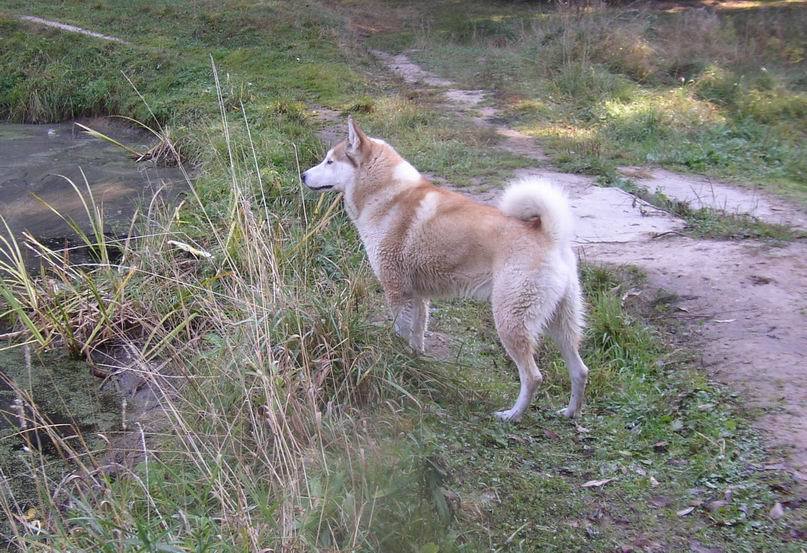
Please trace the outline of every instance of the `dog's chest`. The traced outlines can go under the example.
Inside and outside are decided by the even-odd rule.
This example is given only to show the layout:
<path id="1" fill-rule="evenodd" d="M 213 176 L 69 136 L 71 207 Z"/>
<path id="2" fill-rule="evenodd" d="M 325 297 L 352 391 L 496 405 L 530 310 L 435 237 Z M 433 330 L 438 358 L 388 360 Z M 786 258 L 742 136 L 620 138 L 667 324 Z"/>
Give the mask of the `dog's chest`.
<path id="1" fill-rule="evenodd" d="M 355 223 L 368 257 L 368 260 L 376 276 L 380 276 L 380 270 L 384 256 L 388 256 L 392 253 L 388 251 L 390 240 L 399 221 L 398 209 L 393 208 L 381 217 L 370 217 L 366 216 L 357 218 Z"/>
<path id="2" fill-rule="evenodd" d="M 363 230 L 359 227 L 359 233 L 367 255 L 369 262 L 374 273 L 377 277 L 380 275 L 381 259 L 381 245 L 383 241 L 383 234 L 374 229 L 367 229 Z"/>

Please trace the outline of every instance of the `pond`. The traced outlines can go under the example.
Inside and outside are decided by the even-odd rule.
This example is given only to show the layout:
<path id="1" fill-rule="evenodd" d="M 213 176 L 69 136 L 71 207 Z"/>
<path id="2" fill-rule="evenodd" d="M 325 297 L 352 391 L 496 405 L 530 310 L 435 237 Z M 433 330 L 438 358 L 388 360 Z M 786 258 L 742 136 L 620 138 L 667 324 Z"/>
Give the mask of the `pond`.
<path id="1" fill-rule="evenodd" d="M 70 180 L 86 195 L 88 184 L 96 203 L 102 205 L 108 232 L 115 234 L 124 233 L 138 204 L 148 199 L 165 184 L 182 182 L 181 172 L 175 168 L 158 167 L 147 163 L 136 164 L 129 153 L 108 141 L 90 136 L 73 123 L 42 125 L 16 124 L 0 124 L 0 214 L 17 237 L 24 230 L 50 244 L 57 244 L 60 239 L 71 241 L 76 238 L 65 223 L 48 206 L 52 207 L 64 216 L 73 219 L 87 233 L 91 228 L 80 197 L 71 185 Z M 98 118 L 83 123 L 138 151 L 145 151 L 156 140 L 151 133 L 124 125 L 113 120 Z"/>
<path id="2" fill-rule="evenodd" d="M 136 162 L 125 150 L 105 140 L 89 136 L 73 123 L 46 125 L 0 124 L 0 215 L 7 223 L 12 235 L 19 240 L 24 230 L 53 247 L 76 243 L 77 237 L 70 228 L 49 206 L 75 221 L 84 232 L 91 232 L 91 226 L 80 198 L 68 180 L 74 182 L 85 195 L 88 184 L 95 201 L 103 206 L 106 231 L 113 236 L 125 234 L 137 206 L 148 202 L 157 190 L 169 197 L 175 194 L 183 180 L 180 170 Z M 20 349 L 3 350 L 9 343 L 0 340 L 0 494 L 13 495 L 15 504 L 24 509 L 36 503 L 36 481 L 32 477 L 32 455 L 42 455 L 46 462 L 37 465 L 48 468 L 39 478 L 57 478 L 74 463 L 43 432 L 31 431 L 37 421 L 20 422 L 31 415 L 30 403 L 34 402 L 45 418 L 39 424 L 54 425 L 55 432 L 78 450 L 102 446 L 97 435 L 121 430 L 117 402 L 111 393 L 99 391 L 100 380 L 94 377 L 85 363 L 71 360 L 62 355 L 37 353 Z M 157 140 L 152 135 L 106 118 L 82 122 L 138 151 L 144 151 Z M 29 253 L 25 261 L 35 269 L 36 259 Z M 8 330 L 0 320 L 0 334 Z M 0 233 L 7 235 L 5 227 L 0 223 Z M 78 435 L 83 435 L 87 442 L 83 444 Z"/>

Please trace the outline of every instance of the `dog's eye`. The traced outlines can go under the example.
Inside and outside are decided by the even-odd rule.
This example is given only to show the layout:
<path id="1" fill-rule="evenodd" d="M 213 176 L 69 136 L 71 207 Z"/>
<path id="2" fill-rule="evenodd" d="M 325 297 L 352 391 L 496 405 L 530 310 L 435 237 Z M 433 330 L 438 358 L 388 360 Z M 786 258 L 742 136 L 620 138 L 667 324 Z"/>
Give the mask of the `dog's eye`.
<path id="1" fill-rule="evenodd" d="M 329 165 L 333 163 L 333 160 L 327 160 L 326 164 L 327 163 Z"/>

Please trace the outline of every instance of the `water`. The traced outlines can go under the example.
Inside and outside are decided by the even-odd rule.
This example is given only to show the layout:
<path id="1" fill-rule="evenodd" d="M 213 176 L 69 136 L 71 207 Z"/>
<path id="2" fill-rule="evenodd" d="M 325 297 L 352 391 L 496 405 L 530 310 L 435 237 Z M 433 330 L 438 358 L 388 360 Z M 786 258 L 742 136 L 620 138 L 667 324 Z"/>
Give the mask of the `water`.
<path id="1" fill-rule="evenodd" d="M 90 137 L 73 123 L 41 125 L 19 124 L 0 124 L 0 213 L 18 238 L 24 230 L 52 245 L 63 239 L 71 242 L 76 238 L 68 225 L 49 209 L 45 203 L 77 222 L 85 233 L 92 229 L 80 198 L 67 179 L 72 180 L 84 193 L 88 182 L 96 202 L 102 204 L 108 231 L 113 234 L 125 233 L 137 205 L 149 200 L 156 190 L 168 183 L 168 190 L 174 190 L 182 178 L 177 168 L 162 168 L 146 163 L 136 164 L 129 154 L 119 147 L 104 140 Z M 88 125 L 139 151 L 145 151 L 155 140 L 152 134 L 118 124 L 106 118 L 84 122 Z"/>
<path id="2" fill-rule="evenodd" d="M 85 233 L 92 229 L 80 198 L 67 180 L 71 180 L 85 193 L 87 182 L 96 202 L 102 204 L 106 230 L 113 235 L 125 234 L 137 206 L 149 201 L 155 192 L 165 186 L 162 193 L 171 198 L 183 182 L 179 170 L 135 163 L 126 151 L 106 141 L 90 137 L 72 123 L 44 125 L 0 124 L 0 212 L 18 241 L 24 231 L 54 246 L 76 243 L 77 236 L 44 202 L 76 222 Z M 36 490 L 30 475 L 28 445 L 38 450 L 48 459 L 49 477 L 58 479 L 58 474 L 73 466 L 44 434 L 30 431 L 21 434 L 13 403 L 20 393 L 33 399 L 52 424 L 56 424 L 60 435 L 78 444 L 80 439 L 69 437 L 81 433 L 96 447 L 95 434 L 119 431 L 120 422 L 116 399 L 98 390 L 100 381 L 91 375 L 87 365 L 56 354 L 39 355 L 33 352 L 28 362 L 20 349 L 1 351 L 8 344 L 0 340 L 0 469 L 9 478 L 0 489 L 0 494 L 11 490 L 22 507 L 36 504 Z M 152 135 L 103 119 L 84 123 L 139 151 L 145 150 L 156 141 Z M 32 265 L 36 259 L 29 254 L 25 262 Z M 9 330 L 0 320 L 0 334 Z M 0 533 L 7 530 L 0 522 Z M 6 234 L 5 228 L 0 225 L 0 233 Z"/>

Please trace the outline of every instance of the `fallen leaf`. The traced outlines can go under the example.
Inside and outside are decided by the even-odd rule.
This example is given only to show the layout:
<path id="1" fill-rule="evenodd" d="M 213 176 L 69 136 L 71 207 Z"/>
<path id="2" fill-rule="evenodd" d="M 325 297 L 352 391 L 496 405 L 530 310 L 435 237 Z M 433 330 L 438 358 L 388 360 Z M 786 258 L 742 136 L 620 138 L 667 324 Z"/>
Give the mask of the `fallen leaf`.
<path id="1" fill-rule="evenodd" d="M 793 540 L 802 541 L 807 540 L 807 530 L 802 530 L 794 528 L 791 528 L 789 535 Z"/>
<path id="2" fill-rule="evenodd" d="M 659 486 L 659 482 L 652 476 L 651 475 L 649 479 L 650 481 L 651 487 L 657 487 Z"/>
<path id="3" fill-rule="evenodd" d="M 719 323 L 729 323 L 734 322 L 737 320 L 735 319 L 715 319 L 714 322 Z"/>
<path id="4" fill-rule="evenodd" d="M 612 477 L 607 479 L 597 480 L 592 480 L 588 481 L 581 486 L 584 488 L 601 487 L 610 482 L 614 480 Z"/>
<path id="5" fill-rule="evenodd" d="M 557 433 L 553 431 L 548 429 L 544 429 L 543 432 L 544 436 L 549 439 L 557 439 L 560 437 Z"/>
<path id="6" fill-rule="evenodd" d="M 667 450 L 668 445 L 669 445 L 667 441 L 658 441 L 660 442 L 656 442 L 653 446 L 653 449 L 657 452 L 662 452 Z"/>
<path id="7" fill-rule="evenodd" d="M 690 553 L 723 553 L 723 549 L 716 547 L 707 546 L 696 540 L 690 541 Z"/>
<path id="8" fill-rule="evenodd" d="M 769 515 L 772 520 L 778 520 L 784 516 L 784 508 L 780 502 L 776 502 L 769 512 Z"/>
<path id="9" fill-rule="evenodd" d="M 695 508 L 694 506 L 691 506 L 680 510 L 675 513 L 680 517 L 686 516 L 693 512 Z"/>
<path id="10" fill-rule="evenodd" d="M 213 258 L 212 254 L 204 250 L 199 249 L 192 246 L 186 243 L 173 240 L 168 240 L 167 243 L 172 245 L 176 247 L 197 257 L 208 258 Z"/>
<path id="11" fill-rule="evenodd" d="M 641 292 L 634 289 L 632 289 L 623 294 L 621 298 L 621 301 L 623 305 L 628 298 L 637 296 L 641 295 Z"/>
<path id="12" fill-rule="evenodd" d="M 665 496 L 655 496 L 650 499 L 649 502 L 651 505 L 658 509 L 667 507 L 672 503 L 671 499 Z"/>
<path id="13" fill-rule="evenodd" d="M 715 500 L 706 504 L 706 507 L 709 512 L 714 512 L 727 505 L 728 505 L 728 501 L 722 500 Z"/>
<path id="14" fill-rule="evenodd" d="M 590 431 L 589 429 L 578 424 L 576 424 L 576 431 L 579 433 L 589 433 Z"/>

